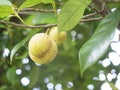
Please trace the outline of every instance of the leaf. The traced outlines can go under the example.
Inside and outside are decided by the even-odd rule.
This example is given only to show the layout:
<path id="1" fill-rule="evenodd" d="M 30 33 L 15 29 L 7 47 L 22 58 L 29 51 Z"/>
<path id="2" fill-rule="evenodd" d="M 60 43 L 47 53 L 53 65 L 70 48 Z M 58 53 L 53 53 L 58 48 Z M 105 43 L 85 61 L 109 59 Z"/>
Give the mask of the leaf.
<path id="1" fill-rule="evenodd" d="M 79 56 L 80 68 L 81 76 L 83 75 L 84 71 L 97 62 L 106 52 L 108 48 L 112 38 L 113 38 L 115 30 L 115 29 L 117 26 L 120 20 L 120 8 L 118 9 L 112 13 L 106 16 L 100 23 L 96 29 L 96 30 L 92 36 L 81 48 L 79 52 Z"/>
<path id="2" fill-rule="evenodd" d="M 16 17 L 20 19 L 20 21 L 24 23 L 24 22 L 17 13 L 14 8 L 11 2 L 7 0 L 0 0 L 0 19 L 6 17 L 10 15 L 15 15 Z"/>
<path id="3" fill-rule="evenodd" d="M 118 89 L 115 85 L 114 83 L 110 82 L 106 82 L 108 83 L 109 83 L 109 84 L 112 89 L 113 90 L 118 90 Z"/>
<path id="4" fill-rule="evenodd" d="M 52 13 L 48 13 L 42 12 L 41 13 L 33 15 L 31 15 L 31 16 L 27 18 L 25 22 L 27 22 L 25 23 L 31 25 L 44 24 L 49 24 L 56 23 L 57 18 L 56 14 Z"/>
<path id="5" fill-rule="evenodd" d="M 64 43 L 63 44 L 64 49 L 67 51 L 70 49 L 71 49 L 72 45 L 71 47 L 72 39 L 70 32 L 68 35 L 67 33 L 67 37 Z"/>
<path id="6" fill-rule="evenodd" d="M 11 8 L 10 6 L 0 6 L 0 11 L 1 15 L 0 13 L 0 18 L 3 18 L 11 14 L 14 14 L 14 12 Z"/>
<path id="7" fill-rule="evenodd" d="M 7 0 L 0 0 L 0 5 L 3 5 L 12 6 L 11 2 Z"/>
<path id="8" fill-rule="evenodd" d="M 44 4 L 45 2 L 45 4 L 54 2 L 54 0 L 41 0 Z"/>
<path id="9" fill-rule="evenodd" d="M 7 78 L 9 81 L 10 82 L 14 85 L 15 85 L 17 78 L 16 74 L 16 70 L 15 67 L 12 67 L 8 69 L 7 74 Z"/>
<path id="10" fill-rule="evenodd" d="M 0 0 L 0 18 L 3 18 L 11 14 L 15 14 L 15 12 L 12 6 L 12 3 L 10 1 L 6 0 Z"/>
<path id="11" fill-rule="evenodd" d="M 54 1 L 55 0 L 26 0 L 19 8 L 19 10 L 23 9 L 27 7 L 30 7 L 36 5 L 40 3 L 46 3 L 44 4 L 52 3 L 53 7 L 55 7 L 54 4 L 55 6 Z"/>
<path id="12" fill-rule="evenodd" d="M 58 30 L 61 31 L 67 31 L 71 29 L 79 22 L 83 15 L 85 10 L 89 4 L 90 4 L 91 0 L 76 0 L 72 1 L 74 0 L 69 0 L 62 8 L 60 13 L 58 17 Z"/>
<path id="13" fill-rule="evenodd" d="M 7 85 L 2 85 L 4 86 L 0 86 L 0 90 L 7 90 L 8 86 L 7 88 Z"/>
<path id="14" fill-rule="evenodd" d="M 54 0 L 42 0 L 42 2 L 46 4 L 51 3 L 54 10 L 56 9 L 55 3 Z"/>
<path id="15" fill-rule="evenodd" d="M 15 45 L 11 51 L 10 56 L 10 60 L 12 64 L 13 58 L 15 54 L 27 41 L 35 34 L 39 31 L 41 30 L 37 29 L 32 31 L 31 31 L 24 40 L 23 40 L 16 45 Z"/>
<path id="16" fill-rule="evenodd" d="M 33 6 L 40 3 L 42 1 L 40 0 L 27 0 L 24 2 L 23 3 L 19 8 L 19 10 L 23 9 L 24 8 Z"/>

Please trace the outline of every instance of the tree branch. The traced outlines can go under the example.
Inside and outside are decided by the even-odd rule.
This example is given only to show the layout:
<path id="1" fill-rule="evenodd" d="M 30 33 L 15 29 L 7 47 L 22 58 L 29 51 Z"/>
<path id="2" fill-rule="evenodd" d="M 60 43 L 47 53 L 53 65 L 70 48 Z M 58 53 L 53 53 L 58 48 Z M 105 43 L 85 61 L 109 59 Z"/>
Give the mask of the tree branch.
<path id="1" fill-rule="evenodd" d="M 53 12 L 55 11 L 51 9 L 51 10 L 40 9 L 36 8 L 26 8 L 21 11 L 34 11 L 47 12 Z"/>
<path id="2" fill-rule="evenodd" d="M 103 17 L 99 17 L 97 18 L 93 18 L 85 19 L 81 19 L 80 22 L 84 22 L 91 21 L 97 21 L 103 19 Z"/>
<path id="3" fill-rule="evenodd" d="M 52 26 L 56 26 L 58 24 L 49 24 L 43 25 L 31 26 L 23 24 L 19 24 L 12 22 L 4 21 L 0 21 L 1 24 L 5 24 L 10 25 L 21 27 L 30 28 L 47 28 Z M 81 19 L 80 22 L 94 21 L 100 20 L 104 17 L 100 17 L 96 18 L 92 18 L 86 19 Z"/>
<path id="4" fill-rule="evenodd" d="M 30 26 L 30 25 L 26 25 L 26 24 L 19 24 L 19 23 L 15 23 L 16 22 L 2 21 L 1 19 L 0 22 L 1 24 L 13 25 L 13 26 L 18 26 L 18 27 L 25 27 L 25 28 L 46 28 L 46 27 L 56 26 L 57 24 L 41 24 L 42 25 Z M 103 17 L 101 16 L 96 18 L 91 18 L 96 15 L 99 14 L 97 12 L 91 13 L 83 16 L 83 18 L 80 20 L 80 22 L 87 22 L 87 21 L 97 21 L 97 20 L 101 20 Z M 33 8 L 28 8 L 27 10 L 33 10 Z M 39 10 L 39 9 L 35 9 L 35 10 Z M 26 9 L 25 9 L 26 10 Z M 47 11 L 47 10 L 46 10 Z M 50 10 L 51 11 L 51 10 Z M 25 14 L 25 13 L 24 13 Z M 33 13 L 34 14 L 34 13 Z"/>
<path id="5" fill-rule="evenodd" d="M 97 12 L 93 12 L 95 13 L 88 14 L 83 16 L 83 18 L 86 18 L 94 16 L 98 14 Z"/>
<path id="6" fill-rule="evenodd" d="M 30 28 L 46 28 L 47 27 L 56 26 L 56 24 L 48 24 L 44 25 L 32 26 L 27 25 L 23 24 L 19 24 L 11 22 L 5 21 L 0 21 L 0 23 L 10 25 L 21 27 Z"/>
<path id="7" fill-rule="evenodd" d="M 91 6 L 93 10 L 94 9 L 97 13 L 99 13 L 103 16 L 105 16 L 110 12 L 108 8 L 107 7 L 105 1 L 104 3 L 98 0 L 93 0 L 94 4 L 95 4 L 96 8 Z"/>
<path id="8" fill-rule="evenodd" d="M 39 12 L 55 12 L 55 11 L 51 9 L 49 10 L 42 9 L 34 8 L 26 8 L 24 9 L 19 11 L 18 14 L 28 15 L 33 14 L 35 14 Z M 16 10 L 17 12 L 17 9 Z"/>

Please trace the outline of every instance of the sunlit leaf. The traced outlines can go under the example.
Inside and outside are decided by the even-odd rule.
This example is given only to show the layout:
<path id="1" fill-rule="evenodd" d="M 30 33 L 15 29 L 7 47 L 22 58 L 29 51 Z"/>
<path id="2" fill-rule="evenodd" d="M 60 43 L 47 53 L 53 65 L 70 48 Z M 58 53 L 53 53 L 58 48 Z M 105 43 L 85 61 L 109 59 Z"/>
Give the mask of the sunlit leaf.
<path id="1" fill-rule="evenodd" d="M 7 0 L 0 0 L 0 5 L 5 5 L 12 6 L 11 2 Z"/>
<path id="2" fill-rule="evenodd" d="M 12 3 L 10 1 L 6 0 L 0 0 L 0 18 L 3 18 L 11 14 L 15 14 L 15 12 L 12 6 Z"/>
<path id="3" fill-rule="evenodd" d="M 96 61 L 97 61 L 104 55 L 108 48 L 112 38 L 113 38 L 115 30 L 115 29 L 117 26 L 120 20 L 120 8 L 118 9 L 104 18 L 101 22 L 96 29 L 96 30 L 92 36 L 81 48 L 79 52 L 80 69 L 81 75 L 83 75 L 84 71 L 87 69 L 92 65 L 96 63 Z"/>
<path id="4" fill-rule="evenodd" d="M 11 14 L 14 14 L 14 12 L 11 8 L 10 6 L 0 6 L 0 18 L 3 18 Z"/>
<path id="5" fill-rule="evenodd" d="M 15 45 L 11 51 L 10 58 L 12 64 L 13 58 L 14 56 L 17 51 L 30 39 L 33 35 L 39 31 L 41 31 L 37 29 L 32 31 L 31 31 L 24 40 L 20 41 L 17 45 Z"/>
<path id="6" fill-rule="evenodd" d="M 13 15 L 19 18 L 21 22 L 23 22 L 24 24 L 24 22 L 17 13 L 14 8 L 12 3 L 10 1 L 6 0 L 0 0 L 0 19 L 3 19 L 5 17 L 9 17 L 7 16 Z"/>
<path id="7" fill-rule="evenodd" d="M 91 0 L 76 0 L 72 1 L 74 0 L 69 0 L 62 8 L 60 14 L 58 16 L 58 27 L 59 31 L 67 31 L 71 29 L 79 22 L 83 15 L 85 10 L 89 4 L 90 4 Z"/>

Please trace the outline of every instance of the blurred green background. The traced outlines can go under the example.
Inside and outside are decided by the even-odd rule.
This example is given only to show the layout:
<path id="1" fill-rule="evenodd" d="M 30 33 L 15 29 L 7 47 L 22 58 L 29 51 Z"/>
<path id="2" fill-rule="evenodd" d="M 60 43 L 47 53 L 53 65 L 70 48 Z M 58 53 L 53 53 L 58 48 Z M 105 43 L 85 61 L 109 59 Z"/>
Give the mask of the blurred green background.
<path id="1" fill-rule="evenodd" d="M 39 30 L 39 32 L 44 32 L 48 29 L 46 28 L 36 28 L 34 29 L 30 28 L 18 27 L 10 25 L 0 24 L 0 90 L 112 90 L 108 88 L 112 87 L 114 89 L 113 90 L 117 90 L 115 86 L 117 86 L 120 90 L 120 87 L 116 84 L 120 83 L 120 69 L 119 71 L 120 65 L 120 53 L 117 46 L 120 46 L 120 43 L 118 39 L 118 34 L 120 33 L 117 29 L 116 32 L 115 41 L 111 43 L 112 48 L 110 48 L 107 54 L 100 60 L 94 65 L 87 70 L 84 74 L 82 78 L 80 75 L 80 68 L 79 64 L 78 53 L 80 48 L 90 37 L 93 33 L 99 23 L 99 21 L 90 21 L 88 22 L 81 22 L 75 27 L 70 31 L 68 32 L 67 39 L 64 44 L 58 45 L 58 53 L 54 61 L 50 63 L 42 65 L 35 64 L 29 57 L 28 54 L 28 41 L 18 50 L 13 59 L 13 63 L 11 65 L 10 60 L 10 53 L 12 49 L 16 44 L 25 39 L 28 34 L 32 31 L 37 30 Z M 34 12 L 36 13 L 24 14 L 20 14 L 20 15 L 26 23 L 30 25 L 47 24 L 52 24 L 56 23 L 57 17 L 56 13 L 50 12 Z M 39 4 L 35 6 L 32 8 L 52 9 L 52 6 L 49 4 Z M 62 7 L 67 0 L 55 0 L 56 8 L 59 9 Z M 24 0 L 9 0 L 17 7 L 19 7 Z M 120 6 L 120 4 L 114 2 L 110 2 L 107 4 L 109 8 L 114 8 Z M 20 22 L 16 17 L 12 17 L 9 21 L 20 23 Z M 88 8 L 85 13 L 86 14 L 91 13 L 94 11 L 92 9 Z M 103 89 L 101 88 L 106 87 L 107 89 Z M 103 0 L 104 4 L 105 0 Z M 118 58 L 113 58 L 116 57 Z M 103 86 L 106 85 L 108 86 Z"/>

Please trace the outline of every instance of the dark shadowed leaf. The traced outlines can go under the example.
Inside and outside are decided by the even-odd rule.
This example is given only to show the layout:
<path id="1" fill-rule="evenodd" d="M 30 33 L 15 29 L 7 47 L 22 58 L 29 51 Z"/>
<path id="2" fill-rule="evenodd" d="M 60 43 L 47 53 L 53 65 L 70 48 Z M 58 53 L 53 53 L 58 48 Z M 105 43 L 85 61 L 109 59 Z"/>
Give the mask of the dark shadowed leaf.
<path id="1" fill-rule="evenodd" d="M 115 29 L 117 26 L 120 20 L 120 8 L 118 9 L 104 18 L 101 22 L 96 29 L 96 30 L 92 36 L 81 48 L 79 52 L 80 69 L 81 75 L 83 74 L 86 69 L 87 69 L 92 65 L 96 63 L 96 61 L 97 61 L 104 55 L 108 48 L 112 38 L 113 38 L 115 30 Z"/>

